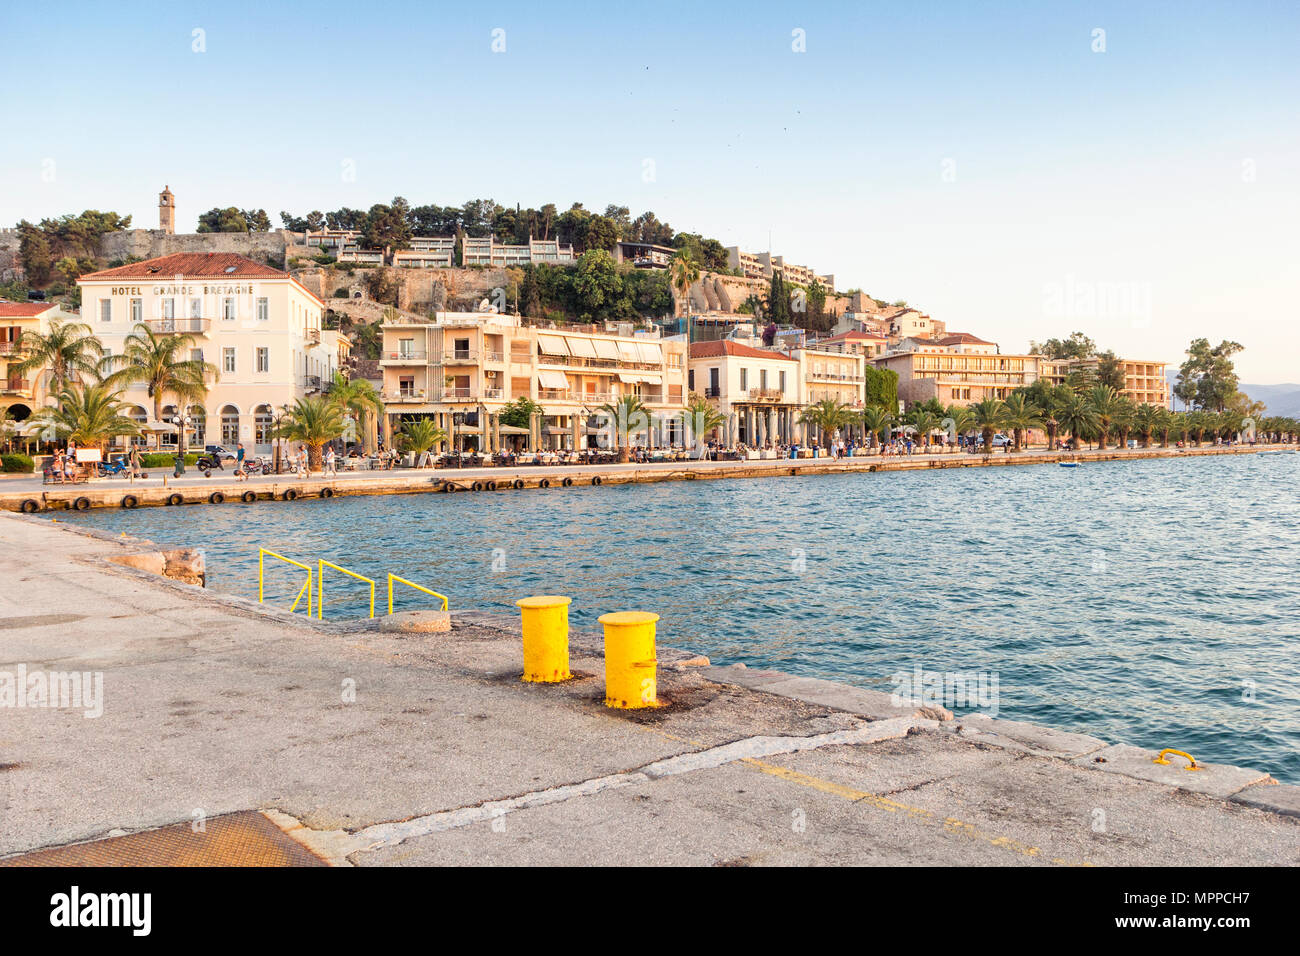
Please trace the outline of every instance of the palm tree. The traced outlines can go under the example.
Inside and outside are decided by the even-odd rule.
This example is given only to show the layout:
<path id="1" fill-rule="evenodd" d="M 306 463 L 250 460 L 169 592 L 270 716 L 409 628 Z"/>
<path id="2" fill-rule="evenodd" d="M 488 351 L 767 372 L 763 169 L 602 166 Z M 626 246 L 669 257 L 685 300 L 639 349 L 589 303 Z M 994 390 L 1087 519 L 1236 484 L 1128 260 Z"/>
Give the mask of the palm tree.
<path id="1" fill-rule="evenodd" d="M 615 432 L 615 439 L 620 462 L 625 463 L 630 460 L 630 437 L 632 433 L 644 429 L 649 423 L 648 410 L 639 396 L 630 393 L 624 395 L 615 402 L 602 404 L 599 411 L 608 417 Z"/>
<path id="2" fill-rule="evenodd" d="M 933 433 L 941 428 L 941 420 L 933 413 L 917 405 L 905 418 L 905 421 L 915 429 L 919 439 L 923 444 L 924 450 L 928 452 Z"/>
<path id="3" fill-rule="evenodd" d="M 56 405 L 43 407 L 32 419 L 42 425 L 46 435 L 70 441 L 81 447 L 96 446 L 102 449 L 113 437 L 137 435 L 140 429 L 137 423 L 122 412 L 126 407 L 120 398 L 120 392 L 103 382 L 81 386 L 68 384 L 58 393 Z"/>
<path id="4" fill-rule="evenodd" d="M 1043 419 L 1037 406 L 1033 404 L 1022 394 L 1017 393 L 1009 396 L 1004 402 L 1004 413 L 1005 427 L 1013 429 L 1014 451 L 1019 452 L 1022 446 L 1022 440 L 1028 431 L 1044 425 Z"/>
<path id="5" fill-rule="evenodd" d="M 688 399 L 687 407 L 683 415 L 684 431 L 693 435 L 698 448 L 701 444 L 702 438 L 725 424 L 727 418 L 708 399 L 696 392 L 691 392 Z"/>
<path id="6" fill-rule="evenodd" d="M 870 435 L 874 436 L 878 447 L 883 444 L 883 437 L 890 430 L 896 416 L 889 410 L 879 406 L 867 406 L 861 414 L 862 421 L 865 431 Z"/>
<path id="7" fill-rule="evenodd" d="M 84 376 L 98 380 L 104 352 L 102 345 L 94 335 L 90 326 L 80 322 L 63 322 L 51 320 L 48 333 L 42 334 L 37 330 L 27 329 L 23 331 L 18 348 L 26 357 L 10 365 L 11 374 L 23 375 L 36 370 L 38 375 L 49 372 L 48 394 L 61 394 L 66 387 Z"/>
<path id="8" fill-rule="evenodd" d="M 975 429 L 975 415 L 968 406 L 953 404 L 946 408 L 941 426 L 948 429 L 950 437 L 954 442 L 961 436 Z"/>
<path id="9" fill-rule="evenodd" d="M 1096 385 L 1088 393 L 1087 397 L 1096 419 L 1096 428 L 1098 436 L 1099 450 L 1105 450 L 1111 428 L 1117 417 L 1123 414 L 1123 399 L 1115 389 L 1106 385 Z"/>
<path id="10" fill-rule="evenodd" d="M 403 422 L 401 429 L 397 436 L 400 447 L 415 454 L 417 462 L 421 456 L 447 440 L 448 436 L 446 431 L 429 418 L 420 418 Z"/>
<path id="11" fill-rule="evenodd" d="M 991 454 L 994 434 L 1006 426 L 1006 407 L 1003 402 L 992 397 L 988 397 L 971 406 L 974 426 L 980 430 L 983 438 L 985 454 Z"/>
<path id="12" fill-rule="evenodd" d="M 679 301 L 683 304 L 685 313 L 689 317 L 690 312 L 689 301 L 689 289 L 700 277 L 700 268 L 687 251 L 681 250 L 675 254 L 670 264 L 670 279 L 672 286 L 679 292 Z"/>
<path id="13" fill-rule="evenodd" d="M 1201 444 L 1206 430 L 1211 426 L 1206 411 L 1196 410 L 1185 414 L 1185 422 L 1189 433 L 1189 437 L 1193 439 L 1198 448 Z"/>
<path id="14" fill-rule="evenodd" d="M 162 420 L 162 408 L 168 395 L 177 399 L 177 407 L 183 410 L 192 403 L 201 404 L 208 390 L 207 379 L 216 381 L 220 373 L 214 364 L 187 356 L 197 343 L 197 337 L 188 333 L 156 333 L 144 323 L 139 323 L 125 339 L 122 354 L 111 357 L 110 364 L 116 368 L 107 378 L 112 385 L 144 384 L 153 403 L 154 420 Z M 184 438 L 182 433 L 181 444 L 183 452 Z"/>
<path id="15" fill-rule="evenodd" d="M 1097 426 L 1097 417 L 1088 399 L 1082 394 L 1071 391 L 1062 403 L 1056 414 L 1062 428 L 1066 429 L 1074 440 L 1075 450 L 1081 450 L 1081 444 L 1093 434 Z"/>
<path id="16" fill-rule="evenodd" d="M 1153 405 L 1144 403 L 1137 408 L 1133 420 L 1133 427 L 1137 431 L 1142 448 L 1149 448 L 1153 434 L 1161 427 L 1163 410 Z"/>
<path id="17" fill-rule="evenodd" d="M 1054 450 L 1058 443 L 1057 439 L 1060 426 L 1059 413 L 1061 408 L 1071 393 L 1070 389 L 1064 385 L 1057 385 L 1041 395 L 1037 403 L 1037 407 L 1048 438 L 1048 450 Z"/>
<path id="18" fill-rule="evenodd" d="M 827 398 L 806 407 L 801 413 L 798 419 L 799 423 L 813 426 L 821 431 L 829 441 L 832 434 L 835 430 L 849 423 L 855 417 L 851 407 L 831 398 Z"/>
<path id="19" fill-rule="evenodd" d="M 1137 416 L 1137 406 L 1132 400 L 1125 396 L 1121 396 L 1119 407 L 1114 420 L 1114 424 L 1120 448 L 1127 448 L 1130 433 L 1134 430 Z"/>
<path id="20" fill-rule="evenodd" d="M 383 414 L 384 406 L 380 396 L 371 383 L 362 378 L 350 379 L 341 372 L 336 372 L 328 389 L 328 398 L 345 410 L 357 428 L 362 432 L 361 441 L 367 454 L 371 451 L 369 422 L 372 415 L 377 418 Z"/>
<path id="21" fill-rule="evenodd" d="M 307 446 L 309 455 L 309 470 L 320 471 L 322 464 L 322 449 L 325 444 L 341 436 L 346 429 L 347 423 L 341 407 L 324 396 L 311 396 L 296 399 L 294 405 L 285 409 L 288 420 L 280 430 L 283 437 L 291 441 L 299 441 Z"/>

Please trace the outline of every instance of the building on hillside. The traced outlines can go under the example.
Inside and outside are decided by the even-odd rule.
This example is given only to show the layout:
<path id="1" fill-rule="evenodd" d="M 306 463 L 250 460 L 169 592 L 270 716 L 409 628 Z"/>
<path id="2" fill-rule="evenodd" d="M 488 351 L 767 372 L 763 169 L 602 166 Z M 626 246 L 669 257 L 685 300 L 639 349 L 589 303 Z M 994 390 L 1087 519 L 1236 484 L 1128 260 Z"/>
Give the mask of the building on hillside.
<path id="1" fill-rule="evenodd" d="M 337 251 L 356 246 L 360 238 L 360 233 L 355 230 L 335 230 L 327 229 L 318 232 L 308 231 L 304 234 L 303 244 L 309 246 L 317 246 L 329 251 Z"/>
<path id="2" fill-rule="evenodd" d="M 526 245 L 499 244 L 494 236 L 480 237 L 465 237 L 462 243 L 462 265 L 500 268 L 524 266 L 531 263 L 566 264 L 575 261 L 572 245 L 562 245 L 556 240 L 542 240 L 531 238 Z"/>
<path id="3" fill-rule="evenodd" d="M 641 242 L 619 241 L 615 246 L 613 253 L 614 260 L 618 263 L 629 262 L 637 268 L 668 269 L 677 251 L 674 247 Z"/>
<path id="4" fill-rule="evenodd" d="M 884 319 L 888 324 L 888 332 L 891 338 L 897 339 L 910 338 L 940 338 L 946 333 L 946 326 L 944 322 L 936 320 L 914 308 L 903 307 L 892 313 L 887 314 Z"/>
<path id="5" fill-rule="evenodd" d="M 1168 363 L 1118 358 L 1125 384 L 1120 393 L 1138 404 L 1150 404 L 1166 408 L 1170 408 L 1171 392 L 1166 371 Z M 1067 359 L 1055 360 L 1040 358 L 1042 369 L 1041 376 L 1053 384 L 1063 384 L 1071 373 L 1082 371 L 1096 376 L 1100 360 L 1095 356 L 1084 359 Z"/>
<path id="6" fill-rule="evenodd" d="M 57 304 L 0 301 L 0 404 L 0 408 L 6 409 L 11 419 L 18 422 L 25 421 L 45 400 L 48 393 L 48 373 L 40 370 L 20 372 L 14 367 L 26 357 L 23 345 L 24 332 L 44 334 L 49 331 L 51 321 L 79 321 L 79 317 L 65 312 Z"/>
<path id="7" fill-rule="evenodd" d="M 739 442 L 757 448 L 766 442 L 789 444 L 804 433 L 797 420 L 804 405 L 800 360 L 775 350 L 757 348 L 731 340 L 694 342 L 690 346 L 688 388 L 713 402 L 726 420 L 712 437 L 730 447 Z"/>
<path id="8" fill-rule="evenodd" d="M 339 249 L 336 257 L 337 261 L 373 265 L 383 265 L 385 258 L 384 253 L 379 250 L 364 250 L 354 247 Z"/>
<path id="9" fill-rule="evenodd" d="M 816 344 L 817 348 L 826 351 L 862 355 L 869 360 L 883 354 L 888 349 L 889 339 L 886 335 L 863 331 L 847 331 L 826 339 L 819 340 Z"/>
<path id="10" fill-rule="evenodd" d="M 744 277 L 770 280 L 775 272 L 780 271 L 787 282 L 791 282 L 810 287 L 814 281 L 818 282 L 829 292 L 834 292 L 834 276 L 830 274 L 818 274 L 810 267 L 789 263 L 781 256 L 773 256 L 770 252 L 754 253 L 745 252 L 736 246 L 726 248 L 729 270 L 739 270 Z"/>
<path id="11" fill-rule="evenodd" d="M 954 333 L 936 337 L 928 337 L 918 336 L 902 338 L 893 343 L 885 352 L 916 352 L 966 354 L 998 354 L 999 349 L 996 343 L 986 341 L 968 333 Z"/>
<path id="12" fill-rule="evenodd" d="M 270 428 L 274 412 L 300 398 L 321 393 L 345 360 L 349 342 L 340 332 L 321 329 L 323 303 L 287 273 L 237 255 L 223 253 L 178 253 L 80 276 L 83 319 L 110 354 L 122 355 L 126 337 L 142 326 L 159 335 L 188 334 L 194 338 L 188 355 L 213 364 L 219 372 L 203 403 L 188 406 L 187 446 L 243 441 L 250 453 L 271 453 Z M 134 385 L 124 393 L 132 417 L 165 444 L 172 440 L 164 420 L 178 416 L 174 396 L 163 396 L 163 421 L 154 420 L 154 402 L 144 385 Z"/>
<path id="13" fill-rule="evenodd" d="M 491 453 L 504 447 L 503 437 L 520 436 L 499 420 L 506 404 L 527 397 L 544 409 L 529 431 L 528 446 L 533 449 L 583 449 L 595 447 L 604 423 L 599 409 L 627 395 L 637 395 L 661 425 L 651 439 L 653 445 L 682 443 L 681 415 L 684 410 L 685 342 L 665 340 L 649 335 L 624 335 L 526 327 L 516 317 L 489 313 L 442 312 L 427 321 L 401 319 L 384 321 L 381 363 L 390 435 L 395 434 L 405 418 L 432 417 L 460 450 L 472 448 Z"/>
<path id="14" fill-rule="evenodd" d="M 873 360 L 876 367 L 890 369 L 898 374 L 898 397 L 909 405 L 934 399 L 946 406 L 950 404 L 969 405 L 987 398 L 1004 399 L 1015 389 L 1032 384 L 1038 377 L 1038 357 L 1029 355 L 973 354 L 949 350 L 935 351 L 908 350 L 888 353 Z"/>

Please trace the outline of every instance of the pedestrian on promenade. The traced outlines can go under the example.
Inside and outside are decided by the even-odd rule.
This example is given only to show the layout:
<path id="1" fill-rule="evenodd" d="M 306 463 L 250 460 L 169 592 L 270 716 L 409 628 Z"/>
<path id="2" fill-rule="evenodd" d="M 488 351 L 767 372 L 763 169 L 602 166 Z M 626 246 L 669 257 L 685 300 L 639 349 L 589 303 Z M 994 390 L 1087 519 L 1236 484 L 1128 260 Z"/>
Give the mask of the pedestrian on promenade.
<path id="1" fill-rule="evenodd" d="M 237 443 L 236 458 L 236 467 L 234 473 L 236 480 L 244 480 L 247 476 L 244 468 L 246 452 L 242 442 Z"/>
<path id="2" fill-rule="evenodd" d="M 335 451 L 332 444 L 327 447 L 324 458 L 324 472 L 326 475 L 333 476 L 337 474 L 335 469 L 336 461 Z"/>

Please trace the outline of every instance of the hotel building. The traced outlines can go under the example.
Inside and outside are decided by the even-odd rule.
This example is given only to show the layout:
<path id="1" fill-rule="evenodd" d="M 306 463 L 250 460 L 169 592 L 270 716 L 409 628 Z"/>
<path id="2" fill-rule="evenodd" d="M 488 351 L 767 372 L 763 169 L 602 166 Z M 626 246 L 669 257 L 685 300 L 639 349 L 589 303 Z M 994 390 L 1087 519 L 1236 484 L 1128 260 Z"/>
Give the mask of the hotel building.
<path id="1" fill-rule="evenodd" d="M 1118 362 L 1124 377 L 1124 387 L 1119 391 L 1122 395 L 1139 404 L 1149 404 L 1166 408 L 1170 408 L 1171 392 L 1166 372 L 1167 363 L 1125 359 L 1120 358 Z M 1095 355 L 1086 359 L 1055 360 L 1041 359 L 1043 377 L 1053 384 L 1063 384 L 1072 372 L 1083 371 L 1096 375 L 1100 361 Z"/>
<path id="2" fill-rule="evenodd" d="M 554 264 L 575 262 L 572 245 L 561 245 L 557 240 L 542 240 L 530 238 L 527 245 L 508 245 L 498 243 L 494 236 L 481 237 L 465 237 L 462 242 L 462 265 L 467 266 L 482 266 L 502 268 L 529 264 L 546 263 Z"/>
<path id="3" fill-rule="evenodd" d="M 756 253 L 748 253 L 735 246 L 726 248 L 729 269 L 740 271 L 744 277 L 770 280 L 775 272 L 781 272 L 786 281 L 809 287 L 815 281 L 820 283 L 828 292 L 834 292 L 834 276 L 830 274 L 820 275 L 809 267 L 786 262 L 782 256 L 773 256 L 770 252 Z"/>
<path id="4" fill-rule="evenodd" d="M 815 349 L 793 349 L 788 354 L 800 363 L 801 401 L 805 407 L 828 399 L 861 411 L 865 403 L 865 358 L 860 354 L 831 351 L 819 347 Z"/>
<path id="5" fill-rule="evenodd" d="M 733 340 L 717 340 L 690 344 L 688 390 L 700 393 L 715 404 L 727 421 L 711 437 L 721 440 L 729 447 L 738 442 L 756 448 L 766 442 L 789 443 L 804 433 L 797 420 L 804 405 L 803 363 L 798 359 L 778 351 L 753 347 Z"/>
<path id="6" fill-rule="evenodd" d="M 321 330 L 323 303 L 285 272 L 230 253 L 180 253 L 86 274 L 79 278 L 83 319 L 110 354 L 122 354 L 126 337 L 142 324 L 157 334 L 190 334 L 195 338 L 189 355 L 215 365 L 219 373 L 203 404 L 185 409 L 192 421 L 185 438 L 188 446 L 242 441 L 250 452 L 265 454 L 273 450 L 269 433 L 274 412 L 299 398 L 320 393 L 340 367 L 349 347 L 341 332 Z M 155 406 L 144 385 L 134 385 L 124 395 L 131 416 L 153 434 L 166 435 L 165 422 L 152 422 Z M 177 415 L 174 396 L 164 396 L 163 420 Z"/>
<path id="7" fill-rule="evenodd" d="M 861 355 L 869 360 L 885 353 L 888 348 L 889 340 L 887 336 L 873 332 L 850 331 L 821 340 L 817 344 L 817 348 L 823 351 Z"/>
<path id="8" fill-rule="evenodd" d="M 1004 399 L 1015 389 L 1032 384 L 1038 377 L 1038 357 L 1030 355 L 1007 355 L 981 352 L 959 351 L 959 346 L 945 349 L 908 350 L 888 353 L 873 360 L 876 367 L 890 369 L 898 374 L 898 397 L 908 404 L 937 399 L 942 404 L 970 405 L 986 398 Z"/>
<path id="9" fill-rule="evenodd" d="M 681 443 L 680 417 L 685 408 L 685 343 L 646 336 L 522 326 L 517 317 L 496 314 L 443 312 L 426 321 L 399 319 L 383 323 L 383 350 L 380 361 L 390 437 L 400 429 L 401 419 L 429 416 L 445 429 L 457 449 L 473 447 L 489 453 L 504 447 L 503 438 L 521 434 L 499 421 L 504 406 L 521 397 L 529 398 L 544 409 L 527 430 L 531 449 L 580 449 L 594 447 L 603 422 L 598 409 L 629 394 L 638 395 L 654 417 L 666 423 L 651 439 L 651 444 Z"/>

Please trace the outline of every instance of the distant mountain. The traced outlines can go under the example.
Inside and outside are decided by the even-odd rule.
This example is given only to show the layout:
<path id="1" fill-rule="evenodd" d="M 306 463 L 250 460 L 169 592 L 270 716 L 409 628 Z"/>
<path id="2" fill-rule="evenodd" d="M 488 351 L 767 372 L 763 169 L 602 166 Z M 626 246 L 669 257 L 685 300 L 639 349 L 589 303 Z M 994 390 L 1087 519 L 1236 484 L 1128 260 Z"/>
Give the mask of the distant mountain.
<path id="1" fill-rule="evenodd" d="M 1262 401 L 1266 406 L 1268 415 L 1291 417 L 1300 417 L 1300 384 L 1258 384 L 1240 383 L 1239 388 L 1255 401 Z M 1177 378 L 1177 370 L 1166 372 L 1172 390 Z"/>

